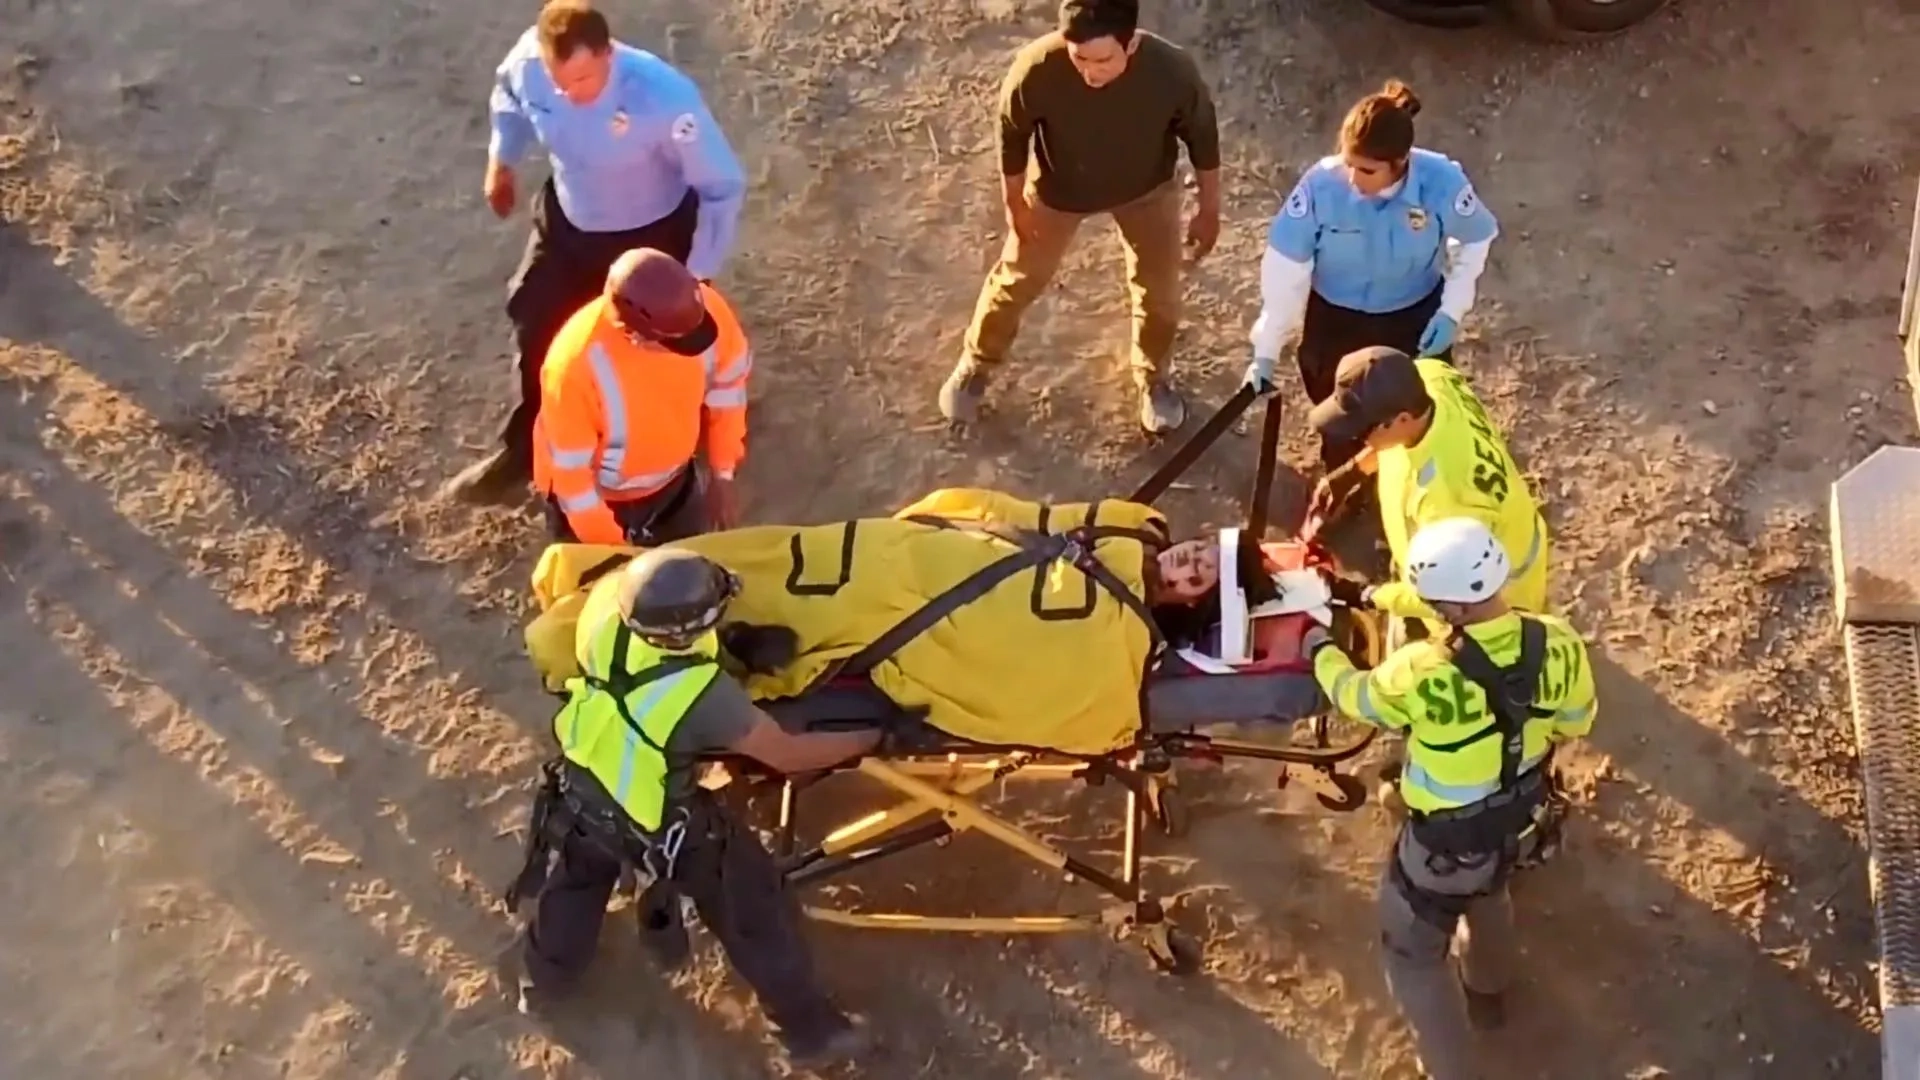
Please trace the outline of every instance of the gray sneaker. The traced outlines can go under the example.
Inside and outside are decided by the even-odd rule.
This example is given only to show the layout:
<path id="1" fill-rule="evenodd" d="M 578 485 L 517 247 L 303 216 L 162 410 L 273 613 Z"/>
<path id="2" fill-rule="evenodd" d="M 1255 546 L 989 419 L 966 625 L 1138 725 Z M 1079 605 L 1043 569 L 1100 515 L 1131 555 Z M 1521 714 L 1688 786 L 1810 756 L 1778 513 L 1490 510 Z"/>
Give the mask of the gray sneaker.
<path id="1" fill-rule="evenodd" d="M 957 364 L 941 387 L 938 397 L 940 411 L 946 420 L 955 424 L 971 424 L 977 420 L 980 405 L 986 392 L 988 377 L 984 368 L 968 360 L 963 360 Z"/>
<path id="2" fill-rule="evenodd" d="M 1158 435 L 1177 430 L 1186 423 L 1187 407 L 1183 396 L 1163 380 L 1155 380 L 1142 386 L 1140 392 L 1140 424 L 1148 434 Z"/>

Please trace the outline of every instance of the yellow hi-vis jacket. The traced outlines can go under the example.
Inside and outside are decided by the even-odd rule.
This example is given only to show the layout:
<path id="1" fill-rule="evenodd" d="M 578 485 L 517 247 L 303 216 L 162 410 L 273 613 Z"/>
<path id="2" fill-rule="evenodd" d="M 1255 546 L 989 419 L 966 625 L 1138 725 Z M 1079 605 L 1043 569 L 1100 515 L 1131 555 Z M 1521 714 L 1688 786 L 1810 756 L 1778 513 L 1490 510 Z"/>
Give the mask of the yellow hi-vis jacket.
<path id="1" fill-rule="evenodd" d="M 892 516 L 809 526 L 754 526 L 691 538 L 669 545 L 698 552 L 734 572 L 742 586 L 726 612 L 726 622 L 789 627 L 799 638 L 799 659 L 780 671 L 741 677 L 751 697 L 763 701 L 795 697 L 839 675 L 863 676 L 905 710 L 924 711 L 927 724 L 963 740 L 1091 754 L 1105 753 L 1128 743 L 1142 726 L 1142 688 L 1157 642 L 1144 601 L 1146 565 L 1167 542 L 1167 524 L 1153 508 L 1123 501 L 1044 505 L 977 488 L 939 490 Z M 543 613 L 526 631 L 529 654 L 552 690 L 586 659 L 576 653 L 572 621 L 596 622 L 613 608 L 618 566 L 635 548 L 553 544 L 542 557 L 532 584 Z"/>
<path id="2" fill-rule="evenodd" d="M 1513 567 L 1503 594 L 1509 605 L 1523 611 L 1546 612 L 1548 599 L 1549 532 L 1526 481 L 1515 464 L 1502 434 L 1496 429 L 1465 377 L 1443 360 L 1428 358 L 1415 363 L 1433 402 L 1434 414 L 1430 427 L 1419 443 L 1379 453 L 1377 479 L 1382 526 L 1399 580 L 1375 588 L 1371 603 L 1390 614 L 1427 620 L 1434 633 L 1446 630 L 1404 577 L 1409 543 L 1423 525 L 1452 517 L 1470 517 L 1483 522 L 1504 546 Z"/>
<path id="3" fill-rule="evenodd" d="M 1338 647 L 1321 647 L 1315 655 L 1315 677 L 1339 712 L 1405 734 L 1409 746 L 1399 789 L 1409 808 L 1423 814 L 1471 805 L 1500 791 L 1503 762 L 1501 727 L 1483 690 L 1456 666 L 1446 638 L 1416 641 L 1399 648 L 1372 670 L 1359 669 Z M 1514 773 L 1520 775 L 1539 765 L 1552 743 L 1587 735 L 1596 715 L 1596 692 L 1585 643 L 1565 621 L 1555 616 L 1511 612 L 1463 629 L 1495 664 L 1509 670 L 1521 661 L 1523 618 L 1540 624 L 1545 632 L 1535 696 Z"/>
<path id="4" fill-rule="evenodd" d="M 566 760 L 592 774 L 638 828 L 647 832 L 658 832 L 664 817 L 669 769 L 666 747 L 674 730 L 718 674 L 716 637 L 709 632 L 687 652 L 668 652 L 641 641 L 610 607 L 575 624 L 582 664 L 580 672 L 564 682 L 570 699 L 554 716 L 553 729 Z"/>

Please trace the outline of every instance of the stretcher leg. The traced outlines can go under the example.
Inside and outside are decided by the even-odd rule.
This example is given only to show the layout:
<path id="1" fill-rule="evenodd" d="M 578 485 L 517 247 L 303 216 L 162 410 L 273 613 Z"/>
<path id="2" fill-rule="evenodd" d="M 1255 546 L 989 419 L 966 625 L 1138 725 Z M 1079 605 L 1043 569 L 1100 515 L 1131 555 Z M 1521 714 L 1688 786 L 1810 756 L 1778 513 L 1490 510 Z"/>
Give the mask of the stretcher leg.
<path id="1" fill-rule="evenodd" d="M 1185 974 L 1198 969 L 1200 947 L 1170 924 L 1159 901 L 1141 891 L 1142 836 L 1152 777 L 1131 767 L 1096 761 L 1038 766 L 1054 776 L 1075 775 L 1094 781 L 1113 776 L 1126 788 L 1126 817 L 1121 868 L 1118 877 L 1077 859 L 974 804 L 969 797 L 999 779 L 1013 778 L 1034 765 L 1032 755 L 1019 754 L 983 763 L 905 763 L 863 759 L 857 770 L 906 797 L 906 803 L 842 826 L 816 847 L 786 864 L 785 875 L 789 886 L 812 884 L 849 869 L 967 831 L 979 832 L 1073 879 L 1088 881 L 1122 903 L 1098 916 L 951 917 L 845 911 L 816 906 L 803 907 L 809 918 L 856 928 L 1009 934 L 1052 933 L 1101 929 L 1137 938 L 1160 969 Z M 945 788 L 914 772 L 946 779 Z M 919 821 L 931 813 L 940 815 L 933 821 Z"/>
<path id="2" fill-rule="evenodd" d="M 819 847 L 823 855 L 839 854 L 907 825 L 925 815 L 941 810 L 941 806 L 923 801 L 914 796 L 915 801 L 905 802 L 885 811 L 880 811 L 840 827 L 829 834 Z M 962 799 L 991 785 L 999 776 L 997 768 L 991 771 L 983 770 L 959 777 L 944 789 L 928 785 L 928 789 Z M 894 764 L 887 766 L 901 776 L 911 778 L 910 773 Z"/>
<path id="3" fill-rule="evenodd" d="M 980 809 L 962 794 L 950 793 L 896 768 L 892 764 L 869 758 L 860 763 L 859 772 L 892 788 L 921 805 L 914 812 L 915 816 L 928 810 L 939 811 L 955 832 L 979 831 L 1043 864 L 1063 870 L 1069 861 L 1068 856 L 1025 832 Z M 986 781 L 970 788 L 967 794 L 991 783 L 991 773 Z"/>

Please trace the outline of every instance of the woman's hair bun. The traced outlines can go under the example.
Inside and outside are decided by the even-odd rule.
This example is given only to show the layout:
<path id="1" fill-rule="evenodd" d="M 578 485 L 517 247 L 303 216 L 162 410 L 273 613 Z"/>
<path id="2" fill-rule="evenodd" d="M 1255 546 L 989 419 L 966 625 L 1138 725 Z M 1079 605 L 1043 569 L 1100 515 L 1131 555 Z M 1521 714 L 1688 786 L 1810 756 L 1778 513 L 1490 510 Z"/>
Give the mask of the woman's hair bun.
<path id="1" fill-rule="evenodd" d="M 1418 116 L 1421 108 L 1420 100 L 1410 87 L 1399 79 L 1388 79 L 1378 94 L 1411 117 Z"/>

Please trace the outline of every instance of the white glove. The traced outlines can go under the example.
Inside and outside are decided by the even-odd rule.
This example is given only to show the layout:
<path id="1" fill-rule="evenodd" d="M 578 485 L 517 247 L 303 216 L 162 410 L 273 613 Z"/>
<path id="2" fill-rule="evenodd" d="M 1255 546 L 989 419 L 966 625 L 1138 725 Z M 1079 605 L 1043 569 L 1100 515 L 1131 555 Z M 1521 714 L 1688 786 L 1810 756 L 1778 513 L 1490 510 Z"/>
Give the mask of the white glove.
<path id="1" fill-rule="evenodd" d="M 1274 375 L 1276 360 L 1272 358 L 1264 358 L 1256 356 L 1247 367 L 1243 381 L 1244 386 L 1252 388 L 1257 395 L 1263 395 L 1276 390 Z"/>

